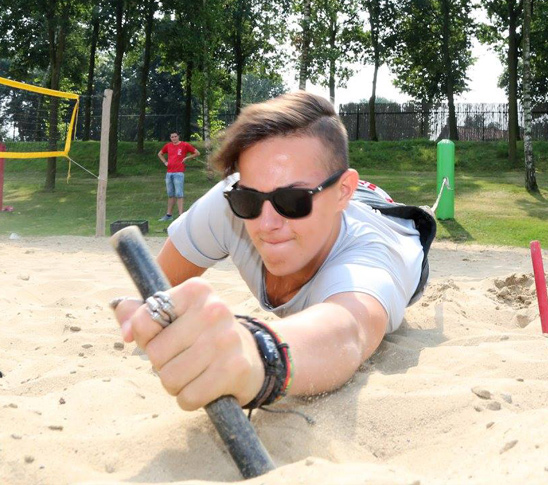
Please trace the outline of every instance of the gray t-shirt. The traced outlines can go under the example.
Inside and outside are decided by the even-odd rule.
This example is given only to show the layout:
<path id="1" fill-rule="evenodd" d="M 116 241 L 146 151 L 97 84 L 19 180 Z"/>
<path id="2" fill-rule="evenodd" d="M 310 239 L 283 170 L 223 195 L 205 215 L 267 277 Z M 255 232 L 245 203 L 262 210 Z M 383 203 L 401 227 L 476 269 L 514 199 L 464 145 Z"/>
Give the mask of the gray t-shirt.
<path id="1" fill-rule="evenodd" d="M 282 317 L 301 311 L 310 306 L 324 301 L 334 294 L 345 292 L 359 292 L 368 294 L 376 298 L 386 310 L 389 317 L 388 332 L 393 332 L 401 325 L 406 307 L 418 284 L 423 256 L 419 235 L 412 221 L 384 216 L 363 202 L 353 199 L 343 213 L 340 233 L 327 258 L 312 279 L 304 285 L 291 300 L 280 306 L 273 308 L 267 300 L 262 261 L 246 231 L 243 221 L 234 216 L 222 192 L 238 179 L 239 175 L 235 174 L 220 182 L 191 206 L 189 210 L 171 224 L 168 230 L 170 238 L 183 257 L 198 266 L 206 268 L 213 266 L 216 262 L 230 256 L 241 275 L 263 309 L 274 312 L 277 316 Z"/>

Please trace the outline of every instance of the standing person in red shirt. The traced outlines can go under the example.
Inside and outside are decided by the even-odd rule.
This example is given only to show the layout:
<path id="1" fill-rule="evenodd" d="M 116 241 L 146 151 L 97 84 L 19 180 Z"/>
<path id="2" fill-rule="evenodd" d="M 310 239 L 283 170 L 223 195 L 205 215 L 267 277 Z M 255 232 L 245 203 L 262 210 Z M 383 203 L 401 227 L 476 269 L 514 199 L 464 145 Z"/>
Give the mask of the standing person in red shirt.
<path id="1" fill-rule="evenodd" d="M 186 169 L 185 161 L 195 158 L 200 155 L 200 152 L 190 144 L 180 140 L 177 132 L 173 132 L 170 136 L 171 142 L 166 144 L 158 153 L 158 157 L 167 168 L 166 179 L 166 188 L 168 197 L 167 210 L 166 214 L 159 220 L 164 222 L 173 220 L 173 208 L 177 200 L 179 215 L 183 213 L 184 193 L 184 173 Z M 163 154 L 168 153 L 167 162 Z M 192 154 L 187 156 L 188 152 Z"/>

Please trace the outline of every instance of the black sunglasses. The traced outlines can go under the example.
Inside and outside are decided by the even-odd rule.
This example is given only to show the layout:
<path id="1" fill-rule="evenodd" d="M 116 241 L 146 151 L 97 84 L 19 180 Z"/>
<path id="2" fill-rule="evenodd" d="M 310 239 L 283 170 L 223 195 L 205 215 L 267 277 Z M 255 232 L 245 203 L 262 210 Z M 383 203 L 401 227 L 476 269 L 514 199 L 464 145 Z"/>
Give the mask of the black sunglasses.
<path id="1" fill-rule="evenodd" d="M 346 170 L 341 169 L 332 175 L 314 189 L 298 188 L 280 188 L 270 192 L 266 193 L 247 188 L 239 187 L 238 182 L 232 185 L 230 189 L 224 192 L 224 196 L 228 201 L 231 209 L 236 216 L 243 219 L 254 219 L 260 216 L 262 209 L 263 203 L 268 200 L 279 214 L 287 218 L 294 219 L 302 218 L 308 216 L 312 209 L 312 199 L 313 195 L 322 191 L 336 183 Z"/>

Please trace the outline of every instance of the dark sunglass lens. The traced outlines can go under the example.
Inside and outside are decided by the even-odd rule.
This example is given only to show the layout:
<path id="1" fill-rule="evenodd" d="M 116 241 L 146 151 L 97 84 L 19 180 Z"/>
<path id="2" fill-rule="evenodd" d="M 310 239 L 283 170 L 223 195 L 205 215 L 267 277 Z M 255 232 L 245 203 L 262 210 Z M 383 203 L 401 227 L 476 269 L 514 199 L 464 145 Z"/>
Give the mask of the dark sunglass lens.
<path id="1" fill-rule="evenodd" d="M 278 191 L 274 196 L 273 201 L 278 211 L 284 216 L 288 218 L 300 218 L 305 217 L 310 214 L 312 207 L 312 197 L 306 190 L 292 189 Z"/>
<path id="2" fill-rule="evenodd" d="M 229 193 L 229 199 L 231 207 L 234 213 L 239 217 L 247 219 L 258 217 L 260 215 L 262 206 L 262 201 L 256 193 L 246 190 L 234 190 Z"/>

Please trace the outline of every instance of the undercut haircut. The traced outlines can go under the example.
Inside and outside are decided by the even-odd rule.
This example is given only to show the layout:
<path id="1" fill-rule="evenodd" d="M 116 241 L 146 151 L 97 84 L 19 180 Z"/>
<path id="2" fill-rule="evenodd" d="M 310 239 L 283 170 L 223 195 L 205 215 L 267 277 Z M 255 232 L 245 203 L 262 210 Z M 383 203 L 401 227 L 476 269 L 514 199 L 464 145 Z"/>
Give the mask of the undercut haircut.
<path id="1" fill-rule="evenodd" d="M 212 158 L 212 165 L 226 176 L 238 171 L 238 161 L 241 153 L 255 144 L 273 137 L 310 137 L 317 138 L 327 150 L 323 162 L 328 173 L 348 168 L 348 139 L 346 130 L 336 113 L 333 105 L 325 98 L 302 91 L 293 93 L 285 94 L 265 102 L 249 105 L 243 109 L 235 122 L 227 128 L 221 140 L 221 145 Z"/>

